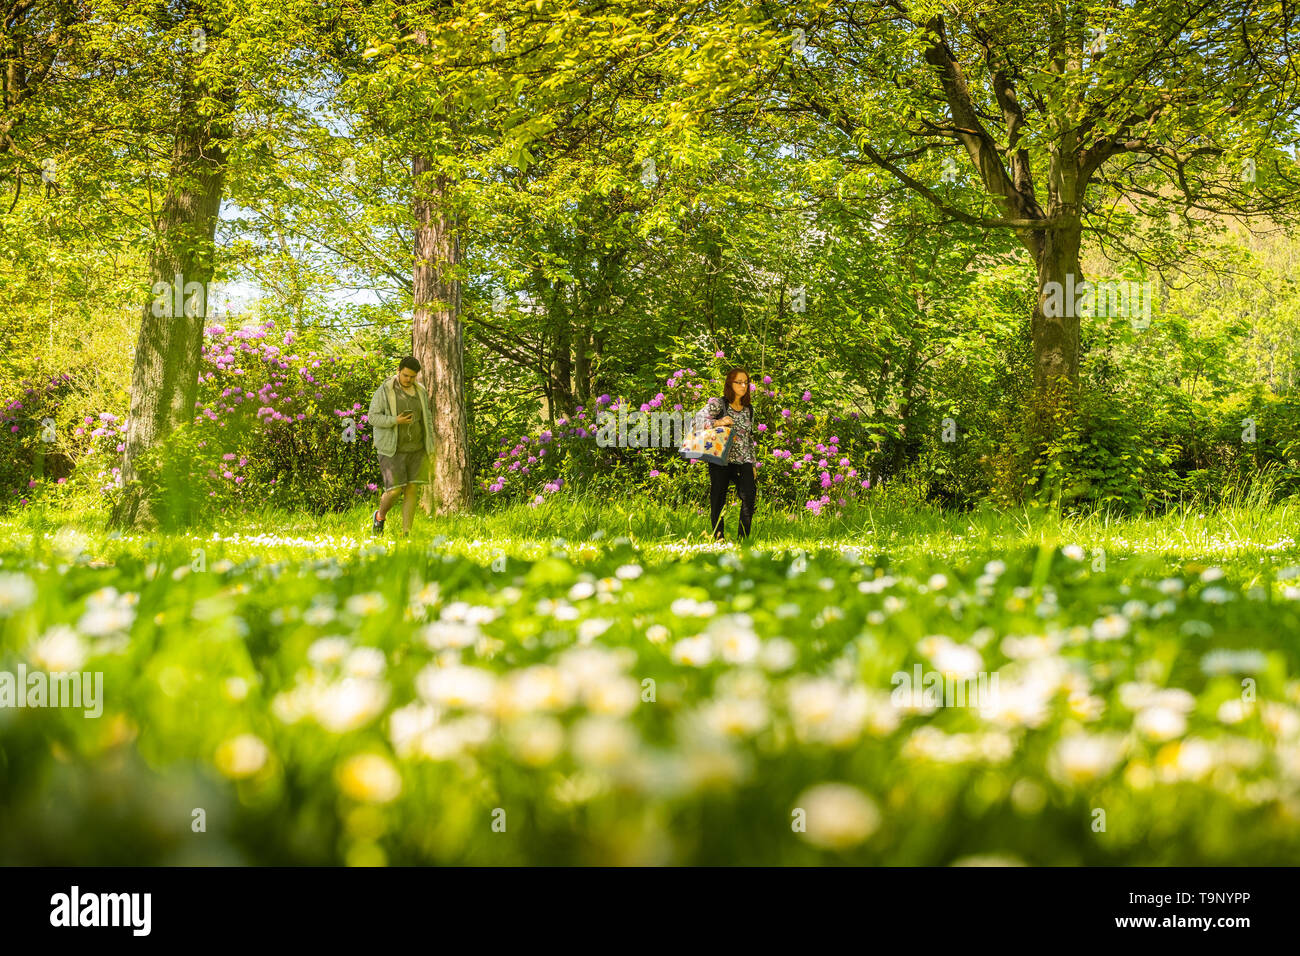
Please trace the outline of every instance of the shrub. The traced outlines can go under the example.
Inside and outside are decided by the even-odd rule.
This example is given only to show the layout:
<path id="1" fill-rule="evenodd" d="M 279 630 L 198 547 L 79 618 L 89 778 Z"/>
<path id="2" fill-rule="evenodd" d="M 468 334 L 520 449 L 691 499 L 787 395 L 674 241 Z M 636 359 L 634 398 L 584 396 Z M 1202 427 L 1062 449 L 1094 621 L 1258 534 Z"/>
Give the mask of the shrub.
<path id="1" fill-rule="evenodd" d="M 675 447 L 620 448 L 599 446 L 596 437 L 602 412 L 618 416 L 620 400 L 601 394 L 592 408 L 579 407 L 572 419 L 558 419 L 556 431 L 540 429 L 511 442 L 505 439 L 493 465 L 492 480 L 481 481 L 483 490 L 503 501 L 529 500 L 537 504 L 550 495 L 574 488 L 614 495 L 649 493 L 659 501 L 680 504 L 701 500 L 701 482 L 707 482 L 704 464 L 681 459 Z M 875 483 L 868 462 L 879 442 L 875 431 L 854 412 L 842 417 L 821 406 L 808 389 L 787 393 L 767 376 L 751 384 L 757 456 L 756 470 L 764 502 L 785 509 L 805 509 L 816 514 L 837 509 L 864 495 Z M 662 390 L 636 407 L 639 412 L 698 412 L 710 396 L 722 394 L 722 375 L 705 379 L 691 368 L 680 368 L 666 378 Z"/>
<path id="2" fill-rule="evenodd" d="M 304 348 L 292 332 L 280 332 L 271 321 L 253 329 L 229 330 L 216 326 L 206 329 L 195 418 L 137 463 L 142 479 L 163 492 L 169 506 L 192 517 L 248 511 L 276 501 L 317 513 L 347 509 L 361 497 L 376 493 L 380 476 L 366 415 L 372 390 L 392 371 L 393 360 L 375 351 L 341 356 Z M 126 409 L 104 411 L 73 429 L 74 439 L 86 441 L 79 479 L 98 493 L 111 496 L 120 485 Z"/>

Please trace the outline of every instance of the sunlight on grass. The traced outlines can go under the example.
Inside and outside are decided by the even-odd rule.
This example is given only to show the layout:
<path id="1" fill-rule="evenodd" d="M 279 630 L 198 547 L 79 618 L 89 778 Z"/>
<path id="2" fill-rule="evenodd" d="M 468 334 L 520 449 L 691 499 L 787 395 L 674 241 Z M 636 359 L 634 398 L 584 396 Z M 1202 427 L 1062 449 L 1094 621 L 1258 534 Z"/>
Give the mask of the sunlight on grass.
<path id="1" fill-rule="evenodd" d="M 1130 519 L 898 509 L 883 501 L 833 518 L 768 515 L 749 547 L 704 540 L 699 514 L 555 496 L 540 506 L 417 521 L 411 540 L 371 537 L 365 510 L 317 519 L 273 513 L 187 534 L 116 534 L 91 518 L 34 511 L 0 522 L 0 652 L 7 666 L 103 674 L 103 716 L 91 719 L 64 708 L 0 710 L 0 744 L 14 773 L 0 791 L 0 863 L 47 860 L 74 846 L 84 862 L 113 858 L 96 825 L 95 788 L 116 787 L 115 828 L 128 832 L 141 862 L 819 863 L 947 864 L 988 853 L 1013 862 L 1067 864 L 1286 862 L 1300 852 L 1300 687 L 1297 648 L 1284 638 L 1300 627 L 1300 569 L 1288 505 Z M 191 807 L 208 806 L 215 827 L 202 844 L 185 838 Z M 915 675 L 950 683 L 948 694 L 898 690 Z M 514 821 L 514 840 L 493 840 L 489 821 L 498 810 Z M 979 698 L 953 706 L 951 682 L 977 681 Z M 807 832 L 791 831 L 792 807 L 813 814 Z M 1100 834 L 1089 825 L 1099 807 L 1112 823 Z"/>

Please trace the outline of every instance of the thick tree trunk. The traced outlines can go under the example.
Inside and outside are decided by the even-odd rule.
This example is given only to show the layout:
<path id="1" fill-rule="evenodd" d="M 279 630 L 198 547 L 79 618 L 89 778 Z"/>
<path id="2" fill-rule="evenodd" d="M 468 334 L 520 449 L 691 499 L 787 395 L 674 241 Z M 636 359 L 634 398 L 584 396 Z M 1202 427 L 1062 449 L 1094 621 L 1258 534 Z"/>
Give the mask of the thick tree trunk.
<path id="1" fill-rule="evenodd" d="M 435 449 L 430 483 L 425 489 L 422 507 L 440 514 L 468 509 L 473 500 L 464 371 L 464 348 L 460 280 L 452 272 L 460 263 L 459 224 L 447 212 L 448 179 L 444 173 L 432 173 L 429 158 L 419 155 L 413 159 L 415 236 L 413 275 L 414 313 L 411 352 L 421 364 L 420 376 L 432 402 Z"/>
<path id="2" fill-rule="evenodd" d="M 1071 387 L 1078 382 L 1079 362 L 1080 321 L 1077 311 L 1074 290 L 1082 281 L 1079 262 L 1081 229 L 1044 230 L 1037 254 L 1037 296 L 1033 310 L 1031 330 L 1034 359 L 1035 389 L 1044 396 L 1063 383 Z"/>
<path id="3" fill-rule="evenodd" d="M 1080 307 L 1079 287 L 1082 281 L 1079 260 L 1081 229 L 1076 219 L 1073 225 L 1042 231 L 1036 235 L 1037 294 L 1031 317 L 1034 387 L 1031 407 L 1032 417 L 1029 429 L 1019 440 L 1029 445 L 1020 449 L 1028 461 L 1039 459 L 1067 425 L 1075 420 L 1079 395 Z M 1048 485 L 1039 485 L 1035 495 L 1048 495 L 1058 503 L 1061 490 L 1058 479 Z"/>
<path id="4" fill-rule="evenodd" d="M 110 519 L 119 526 L 150 527 L 158 525 L 158 483 L 140 472 L 141 456 L 162 443 L 178 426 L 194 420 L 208 288 L 213 275 L 215 234 L 226 171 L 224 144 L 230 133 L 230 110 L 235 93 L 227 89 L 217 95 L 220 113 L 206 116 L 199 106 L 205 92 L 187 83 L 178 111 L 177 126 L 168 180 L 150 260 L 151 289 L 143 310 L 132 372 L 131 400 L 122 477 L 124 492 Z"/>

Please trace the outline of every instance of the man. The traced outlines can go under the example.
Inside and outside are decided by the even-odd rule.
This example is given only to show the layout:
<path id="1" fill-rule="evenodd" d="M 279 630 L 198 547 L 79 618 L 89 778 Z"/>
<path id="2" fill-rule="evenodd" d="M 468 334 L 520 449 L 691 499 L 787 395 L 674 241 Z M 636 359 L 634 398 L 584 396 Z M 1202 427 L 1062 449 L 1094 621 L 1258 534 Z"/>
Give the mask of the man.
<path id="1" fill-rule="evenodd" d="M 415 381 L 421 365 L 414 357 L 408 356 L 400 360 L 398 373 L 383 382 L 372 396 L 368 412 L 368 421 L 373 431 L 373 444 L 378 455 L 384 486 L 379 507 L 372 515 L 372 535 L 382 535 L 387 513 L 404 491 L 403 514 L 403 536 L 409 536 L 415 509 L 418 486 L 426 483 L 428 457 L 433 453 L 434 443 L 429 400 L 426 391 Z"/>

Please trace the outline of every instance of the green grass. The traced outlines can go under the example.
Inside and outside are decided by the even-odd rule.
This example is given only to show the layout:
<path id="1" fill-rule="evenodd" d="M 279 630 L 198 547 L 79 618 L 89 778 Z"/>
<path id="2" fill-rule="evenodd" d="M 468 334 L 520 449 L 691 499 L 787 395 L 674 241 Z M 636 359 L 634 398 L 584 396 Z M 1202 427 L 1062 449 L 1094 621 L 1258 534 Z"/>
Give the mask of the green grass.
<path id="1" fill-rule="evenodd" d="M 180 534 L 114 534 L 97 514 L 32 510 L 0 520 L 0 669 L 102 671 L 103 716 L 66 708 L 0 708 L 0 863 L 806 863 L 929 864 L 997 860 L 1041 864 L 1287 863 L 1300 851 L 1300 649 L 1300 576 L 1294 505 L 1241 500 L 1207 514 L 1188 508 L 1159 518 L 1053 517 L 1037 511 L 949 513 L 878 499 L 834 518 L 756 513 L 752 548 L 722 547 L 703 540 L 704 516 L 643 501 L 607 502 L 557 496 L 538 506 L 432 519 L 418 514 L 412 540 L 369 537 L 369 508 L 326 517 L 270 512 Z M 919 665 L 924 676 L 982 672 L 999 680 L 989 707 L 909 705 L 891 695 Z"/>
<path id="2" fill-rule="evenodd" d="M 1300 524 L 1300 503 L 1271 503 L 1247 492 L 1214 509 L 1192 503 L 1157 517 L 1119 517 L 1100 512 L 1065 516 L 1030 507 L 1006 511 L 989 507 L 966 513 L 898 503 L 886 497 L 819 517 L 807 512 L 769 514 L 760 506 L 755 515 L 754 547 L 833 551 L 850 545 L 892 553 L 980 554 L 1020 547 L 1075 543 L 1090 550 L 1160 554 L 1185 560 L 1286 553 Z M 576 543 L 599 535 L 630 538 L 639 547 L 654 552 L 683 543 L 708 544 L 706 510 L 702 507 L 672 507 L 650 500 L 617 501 L 566 494 L 552 497 L 536 508 L 523 504 L 435 518 L 418 511 L 413 535 L 418 543 L 442 536 L 451 540 L 450 547 L 477 539 L 507 551 L 548 544 L 558 537 Z M 237 531 L 309 538 L 322 535 L 362 542 L 368 538 L 373 501 L 346 512 L 319 516 L 270 508 L 229 521 L 220 517 L 195 526 L 188 534 L 199 539 Z M 92 534 L 108 534 L 105 515 L 99 510 L 41 509 L 38 505 L 0 520 L 0 534 L 21 542 L 28 533 L 46 534 L 70 525 Z M 728 536 L 735 541 L 737 512 L 733 502 L 726 514 Z M 389 517 L 387 538 L 394 541 L 401 517 L 396 510 Z"/>

